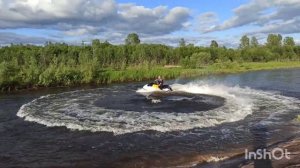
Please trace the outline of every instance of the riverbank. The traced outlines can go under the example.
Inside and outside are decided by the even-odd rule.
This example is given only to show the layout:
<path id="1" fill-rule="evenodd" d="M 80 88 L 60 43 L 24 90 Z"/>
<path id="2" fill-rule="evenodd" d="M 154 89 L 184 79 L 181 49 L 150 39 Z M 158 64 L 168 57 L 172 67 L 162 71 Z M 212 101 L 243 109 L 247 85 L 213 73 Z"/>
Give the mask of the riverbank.
<path id="1" fill-rule="evenodd" d="M 218 63 L 206 66 L 193 69 L 189 69 L 181 67 L 173 67 L 169 68 L 161 67 L 156 67 L 148 69 L 141 68 L 137 69 L 134 68 L 121 71 L 110 70 L 103 72 L 103 78 L 95 81 L 97 83 L 108 83 L 125 82 L 138 81 L 151 80 L 155 78 L 159 75 L 163 76 L 166 79 L 172 79 L 180 77 L 189 77 L 207 75 L 215 74 L 234 73 L 250 71 L 261 70 L 275 69 L 288 68 L 295 68 L 300 67 L 300 62 L 264 62 L 266 63 L 258 62 L 241 63 L 233 62 L 235 63 L 229 62 L 231 63 Z"/>
<path id="2" fill-rule="evenodd" d="M 142 67 L 136 68 L 128 68 L 124 70 L 120 70 L 106 69 L 100 72 L 89 80 L 81 82 L 83 81 L 75 76 L 60 76 L 54 79 L 53 82 L 46 84 L 41 83 L 33 84 L 23 84 L 17 83 L 5 85 L 2 85 L 0 89 L 3 92 L 9 92 L 18 90 L 31 89 L 35 89 L 47 87 L 60 87 L 65 86 L 70 87 L 74 86 L 89 85 L 89 84 L 96 85 L 109 84 L 113 83 L 134 82 L 150 80 L 154 79 L 159 75 L 163 76 L 166 79 L 174 79 L 180 77 L 188 77 L 209 75 L 213 74 L 236 73 L 249 71 L 264 70 L 274 69 L 289 68 L 295 68 L 300 67 L 300 61 L 294 61 L 292 62 L 288 61 L 286 62 L 246 62 L 240 63 L 236 62 L 220 63 L 216 63 L 211 65 L 200 67 L 193 69 L 186 68 L 178 66 L 166 67 L 160 67 L 160 66 L 149 68 Z M 76 69 L 74 67 L 74 72 Z"/>

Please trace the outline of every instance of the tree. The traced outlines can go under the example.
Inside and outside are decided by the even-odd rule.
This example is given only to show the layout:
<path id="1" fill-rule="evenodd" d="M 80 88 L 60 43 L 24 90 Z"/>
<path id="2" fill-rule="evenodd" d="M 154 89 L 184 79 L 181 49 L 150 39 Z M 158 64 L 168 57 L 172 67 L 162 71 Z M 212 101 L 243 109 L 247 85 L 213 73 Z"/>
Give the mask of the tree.
<path id="1" fill-rule="evenodd" d="M 295 52 L 293 48 L 294 48 L 295 44 L 293 37 L 285 37 L 283 41 L 284 46 L 283 47 L 283 54 L 285 57 L 285 59 L 294 60 L 297 58 L 297 54 Z"/>
<path id="2" fill-rule="evenodd" d="M 130 80 L 142 80 L 145 76 L 143 68 L 151 69 L 153 65 L 162 66 L 168 64 L 180 64 L 185 67 L 196 68 L 215 63 L 222 68 L 224 67 L 229 68 L 232 62 L 238 62 L 249 61 L 254 62 L 271 61 L 275 60 L 280 61 L 300 60 L 300 46 L 296 45 L 293 37 L 285 37 L 283 41 L 281 35 L 277 34 L 272 34 L 268 36 L 266 45 L 258 45 L 256 37 L 251 37 L 249 47 L 249 38 L 245 36 L 243 40 L 243 47 L 248 47 L 243 49 L 229 49 L 225 47 L 219 47 L 215 40 L 211 41 L 210 47 L 193 46 L 192 44 L 187 44 L 184 39 L 179 40 L 182 47 L 173 47 L 161 44 L 118 45 L 114 45 L 97 39 L 92 41 L 90 45 L 84 45 L 80 46 L 61 43 L 54 43 L 48 42 L 42 46 L 16 44 L 0 47 L 0 91 L 6 91 L 37 86 L 66 86 L 84 83 L 94 83 L 96 84 Z M 128 44 L 139 44 L 138 36 L 136 35 L 128 35 Z M 174 77 L 173 70 L 165 74 Z M 150 74 L 155 75 L 156 69 Z M 130 69 L 137 69 L 133 71 Z"/>
<path id="3" fill-rule="evenodd" d="M 93 39 L 92 42 L 92 47 L 95 48 L 99 47 L 101 42 L 100 41 L 99 39 Z"/>
<path id="4" fill-rule="evenodd" d="M 3 90 L 5 88 L 9 90 L 19 84 L 20 78 L 18 65 L 17 67 L 17 60 L 15 59 L 10 62 L 4 62 L 0 63 L 0 89 Z"/>
<path id="5" fill-rule="evenodd" d="M 181 60 L 181 64 L 185 67 L 194 68 L 202 67 L 201 66 L 209 64 L 211 61 L 211 56 L 209 52 L 199 52 L 197 53 L 193 53 L 190 57 L 186 57 L 186 58 Z"/>
<path id="6" fill-rule="evenodd" d="M 129 34 L 128 34 L 127 38 L 125 40 L 125 44 L 129 45 L 133 45 L 140 44 L 140 40 L 138 35 L 135 33 L 131 33 Z"/>
<path id="7" fill-rule="evenodd" d="M 244 49 L 245 48 L 249 48 L 250 44 L 250 39 L 245 35 L 241 37 L 243 38 L 240 39 L 240 48 Z"/>
<path id="8" fill-rule="evenodd" d="M 295 45 L 295 43 L 293 37 L 285 37 L 283 41 L 285 47 L 286 46 L 290 46 L 294 47 Z"/>
<path id="9" fill-rule="evenodd" d="M 183 38 L 182 37 L 179 41 L 179 46 L 181 47 L 185 47 L 186 45 L 185 39 Z"/>
<path id="10" fill-rule="evenodd" d="M 267 38 L 267 44 L 265 44 L 269 47 L 279 47 L 281 46 L 282 36 L 279 34 L 275 35 L 277 34 L 269 34 Z"/>
<path id="11" fill-rule="evenodd" d="M 254 36 L 252 36 L 251 41 L 251 47 L 255 48 L 259 46 L 259 44 L 257 38 Z"/>
<path id="12" fill-rule="evenodd" d="M 216 40 L 212 40 L 210 46 L 212 48 L 218 48 L 218 44 Z"/>

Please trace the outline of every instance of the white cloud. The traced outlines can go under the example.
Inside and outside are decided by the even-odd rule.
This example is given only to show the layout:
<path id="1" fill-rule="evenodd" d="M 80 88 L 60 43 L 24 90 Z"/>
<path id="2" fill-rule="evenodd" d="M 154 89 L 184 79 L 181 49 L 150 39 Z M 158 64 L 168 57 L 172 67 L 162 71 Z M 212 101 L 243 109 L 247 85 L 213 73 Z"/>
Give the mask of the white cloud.
<path id="1" fill-rule="evenodd" d="M 14 33 L 6 32 L 0 32 L 0 45 L 8 45 L 12 43 L 17 44 L 23 43 L 24 44 L 43 44 L 47 41 L 56 41 L 53 39 L 49 39 L 41 37 L 32 37 L 18 34 Z"/>
<path id="2" fill-rule="evenodd" d="M 214 25 L 210 28 L 201 30 L 205 33 L 230 29 L 247 25 L 255 25 L 259 27 L 258 29 L 252 31 L 252 33 L 300 33 L 300 18 L 299 20 L 300 12 L 300 0 L 252 0 L 250 3 L 244 4 L 233 10 L 234 16 L 220 24 Z"/>
<path id="3" fill-rule="evenodd" d="M 296 17 L 298 18 L 291 19 L 286 21 L 282 21 L 277 23 L 269 24 L 267 24 L 259 30 L 258 31 L 254 31 L 254 33 L 258 32 L 259 33 L 281 33 L 286 34 L 299 33 L 300 31 L 300 17 Z"/>
<path id="4" fill-rule="evenodd" d="M 198 25 L 197 26 L 197 30 L 199 30 L 203 32 L 206 32 L 215 27 L 219 20 L 217 14 L 213 12 L 207 12 L 205 13 L 204 13 L 199 16 L 198 15 L 197 21 Z"/>
<path id="5" fill-rule="evenodd" d="M 2 0 L 1 7 L 0 18 L 1 20 L 10 21 L 34 23 L 39 23 L 42 21 L 50 22 L 66 21 L 70 21 L 83 19 L 92 20 L 100 20 L 113 14 L 116 10 L 116 4 L 111 0 L 102 0 L 98 1 L 94 0 L 87 1 L 83 0 L 25 0 Z"/>
<path id="6" fill-rule="evenodd" d="M 67 30 L 64 32 L 65 35 L 70 36 L 80 36 L 88 34 L 93 34 L 93 31 L 95 35 L 97 32 L 95 31 L 97 31 L 94 27 L 88 26 L 81 26 L 83 27 L 79 27 L 75 29 Z"/>
<path id="7" fill-rule="evenodd" d="M 121 31 L 129 32 L 131 31 L 140 33 L 145 34 L 157 35 L 168 34 L 177 30 L 184 28 L 189 17 L 189 9 L 181 7 L 176 7 L 169 10 L 164 6 L 159 6 L 152 9 L 141 6 L 136 6 L 133 4 L 124 4 L 120 6 L 119 14 L 117 20 L 110 22 L 110 28 Z"/>
<path id="8" fill-rule="evenodd" d="M 113 0 L 0 0 L 0 29 L 15 28 L 52 29 L 62 31 L 65 35 L 74 36 L 110 32 L 118 32 L 123 33 L 136 32 L 140 34 L 157 35 L 168 34 L 186 27 L 190 14 L 189 9 L 181 7 L 176 7 L 169 9 L 165 6 L 160 6 L 153 8 L 147 8 L 143 6 L 138 6 L 134 4 L 118 4 Z"/>

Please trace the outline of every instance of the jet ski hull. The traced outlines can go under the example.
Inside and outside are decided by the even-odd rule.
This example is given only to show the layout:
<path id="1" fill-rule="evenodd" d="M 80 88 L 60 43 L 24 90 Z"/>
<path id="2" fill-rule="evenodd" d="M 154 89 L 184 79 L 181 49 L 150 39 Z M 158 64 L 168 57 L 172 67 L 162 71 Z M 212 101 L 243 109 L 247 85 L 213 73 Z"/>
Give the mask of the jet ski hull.
<path id="1" fill-rule="evenodd" d="M 167 92 L 168 91 L 172 91 L 172 88 L 168 85 L 163 85 L 162 88 L 158 88 L 160 87 L 156 84 L 152 83 L 148 84 L 147 84 L 143 86 L 143 89 L 150 92 L 163 91 Z"/>

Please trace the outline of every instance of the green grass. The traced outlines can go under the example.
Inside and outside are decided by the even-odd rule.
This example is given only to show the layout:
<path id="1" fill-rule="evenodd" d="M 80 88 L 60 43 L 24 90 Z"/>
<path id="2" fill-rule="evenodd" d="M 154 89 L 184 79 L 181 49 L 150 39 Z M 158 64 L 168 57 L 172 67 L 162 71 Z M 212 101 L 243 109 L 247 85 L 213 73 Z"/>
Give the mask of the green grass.
<path id="1" fill-rule="evenodd" d="M 284 68 L 291 68 L 300 67 L 300 62 L 268 62 L 264 63 L 258 62 L 241 63 L 233 62 L 229 62 L 227 63 L 218 63 L 206 66 L 193 69 L 180 67 L 167 68 L 160 66 L 150 68 L 144 67 L 133 67 L 122 70 L 104 69 L 91 74 L 87 79 L 84 78 L 85 74 L 82 73 L 89 73 L 88 69 L 83 71 L 77 68 L 65 68 L 63 72 L 59 73 L 55 71 L 54 75 L 50 73 L 45 77 L 46 83 L 41 83 L 37 85 L 29 85 L 17 83 L 11 86 L 15 89 L 10 89 L 11 85 L 1 87 L 0 89 L 3 91 L 9 91 L 32 88 L 33 87 L 45 87 L 68 86 L 75 86 L 89 84 L 106 84 L 128 82 L 140 81 L 153 80 L 159 75 L 166 79 L 174 79 L 180 77 L 191 77 L 207 75 L 213 74 L 236 73 L 248 71 L 261 70 Z M 48 80 L 49 77 L 52 80 Z"/>
<path id="2" fill-rule="evenodd" d="M 291 68 L 300 67 L 300 62 L 276 62 L 256 63 L 253 62 L 249 63 L 223 63 L 215 64 L 204 67 L 193 69 L 183 68 L 181 67 L 173 68 L 155 67 L 151 69 L 141 68 L 137 69 L 131 68 L 124 70 L 119 71 L 113 70 L 107 70 L 103 72 L 95 82 L 100 84 L 101 83 L 111 83 L 122 82 L 141 81 L 153 79 L 160 75 L 167 79 L 173 79 L 179 77 L 189 77 L 205 75 L 213 74 L 234 73 L 250 71 L 261 70 L 273 69 L 286 68 Z"/>
<path id="3" fill-rule="evenodd" d="M 208 67 L 208 68 L 211 72 L 215 71 L 216 72 L 232 73 L 248 71 L 261 70 L 271 69 L 288 68 L 300 67 L 300 62 L 264 62 L 266 63 L 258 62 L 251 62 L 247 63 L 229 63 L 215 64 L 211 66 Z"/>

